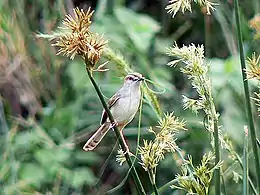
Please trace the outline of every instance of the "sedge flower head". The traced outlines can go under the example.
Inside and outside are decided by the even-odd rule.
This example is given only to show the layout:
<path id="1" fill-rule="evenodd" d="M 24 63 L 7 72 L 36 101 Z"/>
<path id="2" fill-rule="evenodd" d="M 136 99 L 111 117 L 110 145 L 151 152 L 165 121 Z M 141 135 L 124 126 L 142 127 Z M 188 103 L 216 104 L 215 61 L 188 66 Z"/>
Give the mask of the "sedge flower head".
<path id="1" fill-rule="evenodd" d="M 181 173 L 176 176 L 178 180 L 178 185 L 172 185 L 171 188 L 183 190 L 187 192 L 189 194 L 197 194 L 204 195 L 208 194 L 211 181 L 213 177 L 213 174 L 215 170 L 220 168 L 222 164 L 222 162 L 220 162 L 215 165 L 214 164 L 215 157 L 214 153 L 210 152 L 205 154 L 204 155 L 200 163 L 198 166 L 194 166 L 193 163 L 191 156 L 188 156 L 188 161 L 187 159 L 186 163 L 181 166 Z"/>
<path id="2" fill-rule="evenodd" d="M 94 12 L 89 9 L 85 13 L 82 9 L 76 8 L 72 11 L 74 11 L 74 18 L 68 13 L 62 23 L 62 26 L 59 27 L 60 31 L 59 33 L 55 33 L 51 39 L 55 39 L 57 41 L 52 45 L 58 47 L 58 51 L 57 55 L 61 54 L 71 58 L 72 60 L 77 55 L 82 57 L 89 62 L 92 67 L 96 65 L 100 58 L 104 48 L 107 43 L 108 42 L 102 38 L 104 37 L 100 35 L 91 31 L 90 32 L 91 18 Z"/>
<path id="3" fill-rule="evenodd" d="M 175 134 L 181 130 L 186 130 L 184 126 L 186 122 L 180 120 L 171 113 L 169 114 L 165 114 L 164 118 L 160 119 L 155 129 L 151 128 L 148 131 L 152 132 L 155 136 L 155 139 L 151 141 L 144 140 L 143 142 L 143 146 L 139 148 L 139 153 L 141 157 L 141 161 L 140 163 L 144 169 L 146 171 L 154 169 L 158 166 L 159 161 L 163 160 L 166 153 L 167 152 L 174 152 L 177 147 L 176 142 Z"/>
<path id="4" fill-rule="evenodd" d="M 173 19 L 180 9 L 183 14 L 187 9 L 190 12 L 192 12 L 192 10 L 191 6 L 192 0 L 169 0 L 169 2 L 165 9 L 168 10 L 167 13 L 172 14 Z M 211 11 L 214 11 L 217 4 L 212 2 L 208 0 L 193 0 L 193 1 L 206 9 L 206 12 L 208 15 L 211 14 Z"/>
<path id="5" fill-rule="evenodd" d="M 245 70 L 248 79 L 256 78 L 256 79 L 260 80 L 260 54 L 257 58 L 255 53 L 254 52 L 251 58 L 247 58 L 248 69 Z"/>
<path id="6" fill-rule="evenodd" d="M 118 153 L 116 156 L 116 160 L 119 164 L 121 167 L 124 163 L 125 161 L 126 163 L 126 160 L 124 152 L 121 148 L 120 150 L 119 148 Z"/>

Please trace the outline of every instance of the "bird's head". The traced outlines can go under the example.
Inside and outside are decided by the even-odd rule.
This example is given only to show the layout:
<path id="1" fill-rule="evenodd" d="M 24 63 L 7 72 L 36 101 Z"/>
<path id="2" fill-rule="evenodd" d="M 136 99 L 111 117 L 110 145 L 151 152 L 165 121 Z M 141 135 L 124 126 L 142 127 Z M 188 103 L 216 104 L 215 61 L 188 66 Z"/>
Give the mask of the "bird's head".
<path id="1" fill-rule="evenodd" d="M 139 86 L 142 80 L 143 82 L 144 78 L 142 75 L 143 74 L 138 73 L 134 72 L 136 73 L 131 73 L 126 76 L 125 79 L 124 83 L 128 85 L 132 85 Z"/>

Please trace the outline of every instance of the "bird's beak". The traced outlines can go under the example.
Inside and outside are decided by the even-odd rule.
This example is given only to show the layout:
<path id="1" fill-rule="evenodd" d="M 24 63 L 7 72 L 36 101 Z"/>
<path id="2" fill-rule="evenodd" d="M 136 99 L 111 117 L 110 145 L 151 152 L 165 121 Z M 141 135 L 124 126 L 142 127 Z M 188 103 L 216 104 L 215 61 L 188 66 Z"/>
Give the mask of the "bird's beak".
<path id="1" fill-rule="evenodd" d="M 139 81 L 143 81 L 144 79 L 144 77 L 142 77 L 137 80 Z"/>

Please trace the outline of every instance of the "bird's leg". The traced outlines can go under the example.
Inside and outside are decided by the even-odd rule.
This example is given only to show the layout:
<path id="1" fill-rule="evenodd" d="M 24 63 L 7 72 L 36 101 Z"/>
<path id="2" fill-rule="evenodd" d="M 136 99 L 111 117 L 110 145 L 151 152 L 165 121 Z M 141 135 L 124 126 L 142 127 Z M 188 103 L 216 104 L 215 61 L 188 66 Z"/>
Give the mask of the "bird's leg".
<path id="1" fill-rule="evenodd" d="M 123 143 L 126 149 L 126 151 L 124 151 L 124 154 L 128 153 L 130 156 L 134 156 L 130 151 L 128 146 L 124 137 L 123 132 L 124 131 L 120 130 L 120 136 L 122 137 Z"/>

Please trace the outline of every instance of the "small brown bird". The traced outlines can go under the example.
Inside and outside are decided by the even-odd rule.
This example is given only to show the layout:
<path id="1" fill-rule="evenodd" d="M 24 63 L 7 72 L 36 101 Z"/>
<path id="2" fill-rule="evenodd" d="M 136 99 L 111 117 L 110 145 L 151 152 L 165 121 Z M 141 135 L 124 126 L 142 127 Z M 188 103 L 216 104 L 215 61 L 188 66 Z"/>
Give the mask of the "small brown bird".
<path id="1" fill-rule="evenodd" d="M 83 148 L 86 151 L 91 151 L 97 146 L 108 131 L 110 129 L 115 125 L 117 125 L 120 131 L 121 136 L 127 149 L 126 153 L 130 151 L 124 139 L 122 131 L 125 126 L 132 121 L 134 117 L 138 110 L 141 98 L 141 94 L 140 85 L 142 80 L 144 80 L 143 76 L 139 73 L 131 73 L 125 77 L 123 86 L 110 98 L 108 102 L 108 106 L 115 120 L 115 124 L 111 124 L 107 114 L 104 109 L 101 118 L 100 127 L 96 131 L 90 138 L 86 143 Z"/>

